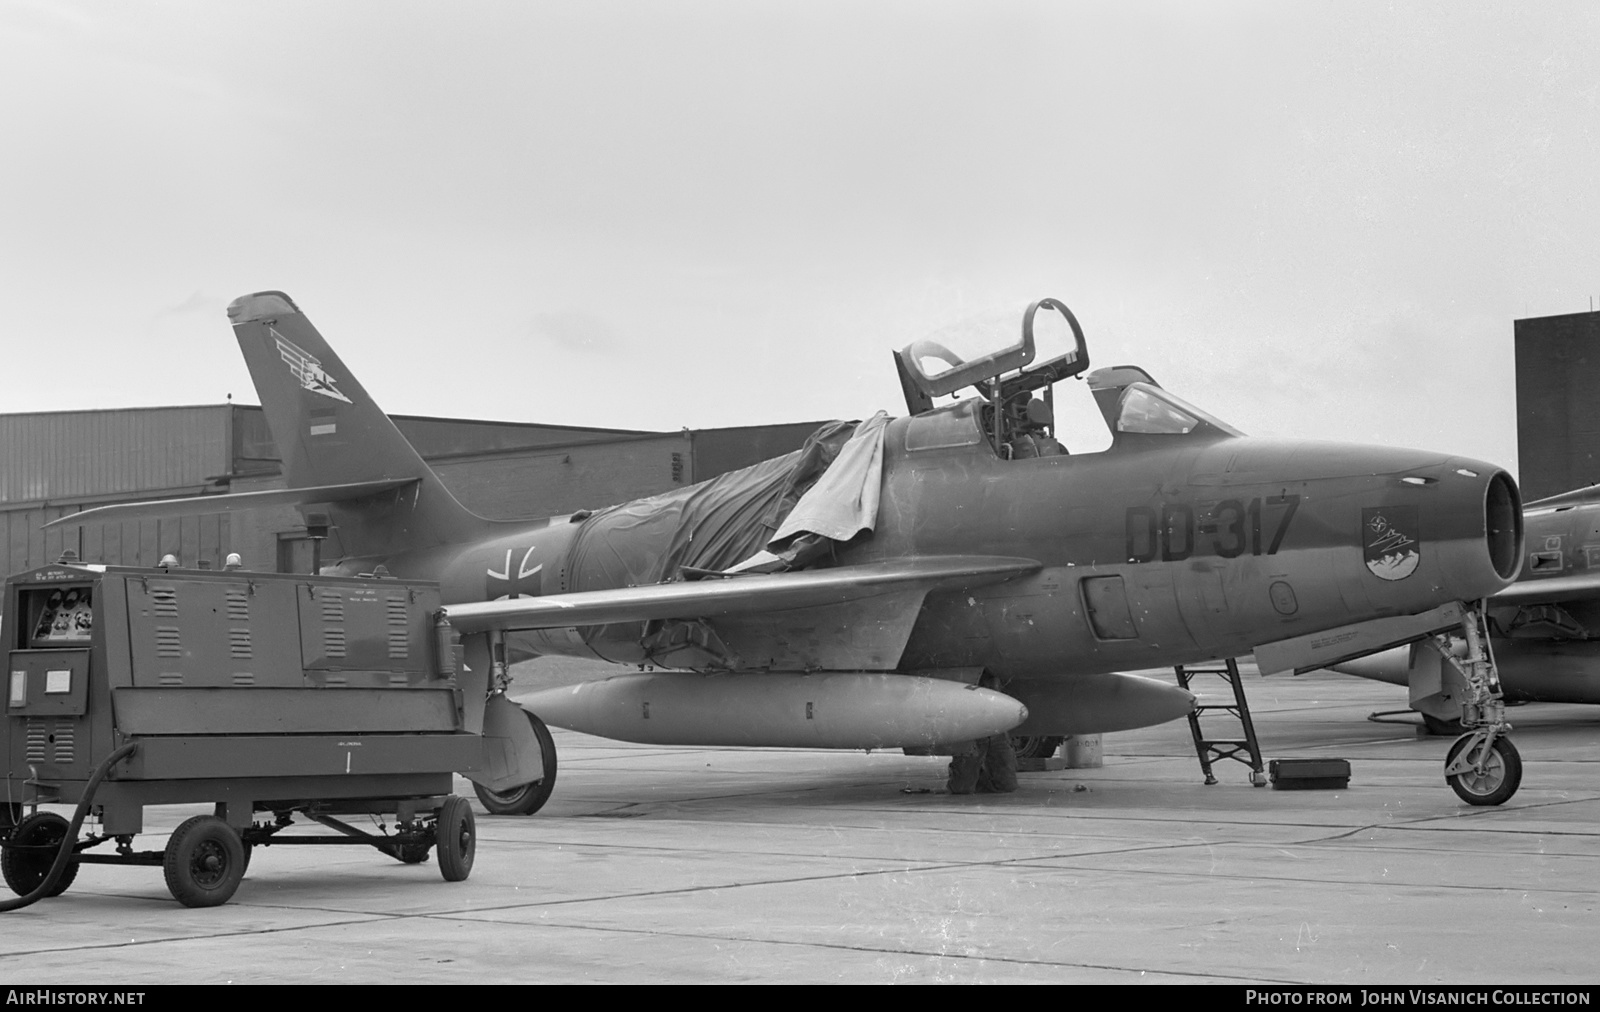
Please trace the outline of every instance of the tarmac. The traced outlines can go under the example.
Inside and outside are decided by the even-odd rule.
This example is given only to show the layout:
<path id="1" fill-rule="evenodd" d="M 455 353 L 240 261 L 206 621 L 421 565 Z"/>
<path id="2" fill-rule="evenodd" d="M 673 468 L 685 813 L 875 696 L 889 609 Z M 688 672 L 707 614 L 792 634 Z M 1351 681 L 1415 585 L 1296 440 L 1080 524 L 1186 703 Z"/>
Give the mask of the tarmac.
<path id="1" fill-rule="evenodd" d="M 169 896 L 159 869 L 85 866 L 66 894 L 0 917 L 0 985 L 185 983 L 442 983 L 973 982 L 1305 984 L 1595 984 L 1600 972 L 1600 708 L 1536 703 L 1509 711 L 1526 769 L 1521 790 L 1502 808 L 1467 807 L 1442 780 L 1446 739 L 1420 737 L 1412 725 L 1368 722 L 1368 712 L 1404 706 L 1403 689 L 1328 673 L 1247 679 L 1251 705 L 1266 758 L 1342 757 L 1353 765 L 1348 789 L 1293 791 L 1251 787 L 1243 764 L 1222 764 L 1217 785 L 1203 786 L 1186 722 L 1104 736 L 1104 767 L 1024 774 L 1017 794 L 960 796 L 943 794 L 944 760 L 898 754 L 648 747 L 555 731 L 561 764 L 553 797 L 537 816 L 480 818 L 476 864 L 467 882 L 445 883 L 433 862 L 409 867 L 363 847 L 259 847 L 237 895 L 221 908 L 185 909 Z M 143 850 L 201 806 L 150 808 Z"/>

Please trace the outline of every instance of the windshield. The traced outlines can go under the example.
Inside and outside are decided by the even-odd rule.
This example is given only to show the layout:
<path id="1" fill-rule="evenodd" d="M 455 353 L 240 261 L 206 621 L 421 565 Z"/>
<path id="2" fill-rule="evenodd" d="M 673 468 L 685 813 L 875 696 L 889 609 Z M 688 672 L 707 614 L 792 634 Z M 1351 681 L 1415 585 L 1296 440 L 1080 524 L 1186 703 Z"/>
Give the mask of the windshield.
<path id="1" fill-rule="evenodd" d="M 1128 384 L 1122 395 L 1115 425 L 1116 431 L 1143 434 L 1187 434 L 1202 428 L 1210 428 L 1231 436 L 1242 436 L 1242 432 L 1164 390 L 1147 383 L 1138 381 Z"/>

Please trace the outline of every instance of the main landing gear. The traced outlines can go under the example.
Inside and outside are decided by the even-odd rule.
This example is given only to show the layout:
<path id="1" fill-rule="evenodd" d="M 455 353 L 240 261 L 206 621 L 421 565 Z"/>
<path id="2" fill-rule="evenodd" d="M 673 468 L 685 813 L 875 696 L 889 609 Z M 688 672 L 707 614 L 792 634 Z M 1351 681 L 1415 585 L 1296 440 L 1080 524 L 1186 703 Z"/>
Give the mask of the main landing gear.
<path id="1" fill-rule="evenodd" d="M 1512 728 L 1505 718 L 1505 705 L 1488 635 L 1483 603 L 1481 602 L 1463 618 L 1462 631 L 1468 647 L 1465 658 L 1455 657 L 1444 634 L 1436 634 L 1442 656 L 1460 672 L 1467 686 L 1461 723 L 1466 732 L 1451 745 L 1445 761 L 1444 777 L 1461 800 L 1476 806 L 1500 805 L 1511 798 L 1519 788 L 1523 771 L 1520 754 L 1506 735 Z"/>

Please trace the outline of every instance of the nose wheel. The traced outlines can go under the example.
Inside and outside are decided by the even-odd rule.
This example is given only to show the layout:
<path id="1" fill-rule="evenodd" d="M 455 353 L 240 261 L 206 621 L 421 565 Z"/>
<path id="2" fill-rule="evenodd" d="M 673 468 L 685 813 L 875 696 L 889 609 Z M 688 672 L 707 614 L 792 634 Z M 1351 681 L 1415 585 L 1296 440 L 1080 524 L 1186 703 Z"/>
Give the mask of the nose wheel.
<path id="1" fill-rule="evenodd" d="M 1519 752 L 1507 737 L 1491 737 L 1492 731 L 1478 731 L 1461 736 L 1452 745 L 1446 759 L 1445 778 L 1458 796 L 1470 805 L 1489 806 L 1502 804 L 1515 793 L 1521 782 L 1522 764 Z"/>

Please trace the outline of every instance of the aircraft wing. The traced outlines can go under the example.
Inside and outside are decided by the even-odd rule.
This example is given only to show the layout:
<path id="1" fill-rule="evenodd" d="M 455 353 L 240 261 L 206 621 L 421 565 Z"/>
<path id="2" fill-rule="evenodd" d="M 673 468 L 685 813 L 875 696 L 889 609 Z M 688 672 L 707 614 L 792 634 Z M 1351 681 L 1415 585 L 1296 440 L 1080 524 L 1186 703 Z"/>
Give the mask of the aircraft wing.
<path id="1" fill-rule="evenodd" d="M 696 618 L 763 613 L 824 606 L 901 591 L 968 588 L 1001 582 L 1042 568 L 1036 560 L 1008 557 L 970 556 L 934 556 L 768 575 L 745 575 L 605 590 L 450 605 L 445 610 L 452 624 L 461 632 L 561 628 L 669 618 Z"/>
<path id="2" fill-rule="evenodd" d="M 1600 570 L 1587 570 L 1565 575 L 1521 580 L 1490 598 L 1490 605 L 1515 605 L 1566 601 L 1587 598 L 1600 598 Z"/>
<path id="3" fill-rule="evenodd" d="M 79 526 L 87 523 L 155 516 L 165 517 L 208 514 L 279 506 L 337 502 L 360 498 L 416 483 L 417 477 L 264 491 L 129 502 L 97 507 L 66 515 L 44 524 L 43 529 L 58 526 Z"/>
<path id="4" fill-rule="evenodd" d="M 1600 485 L 1593 485 L 1523 504 L 1526 512 L 1541 510 L 1592 504 L 1600 501 Z"/>

